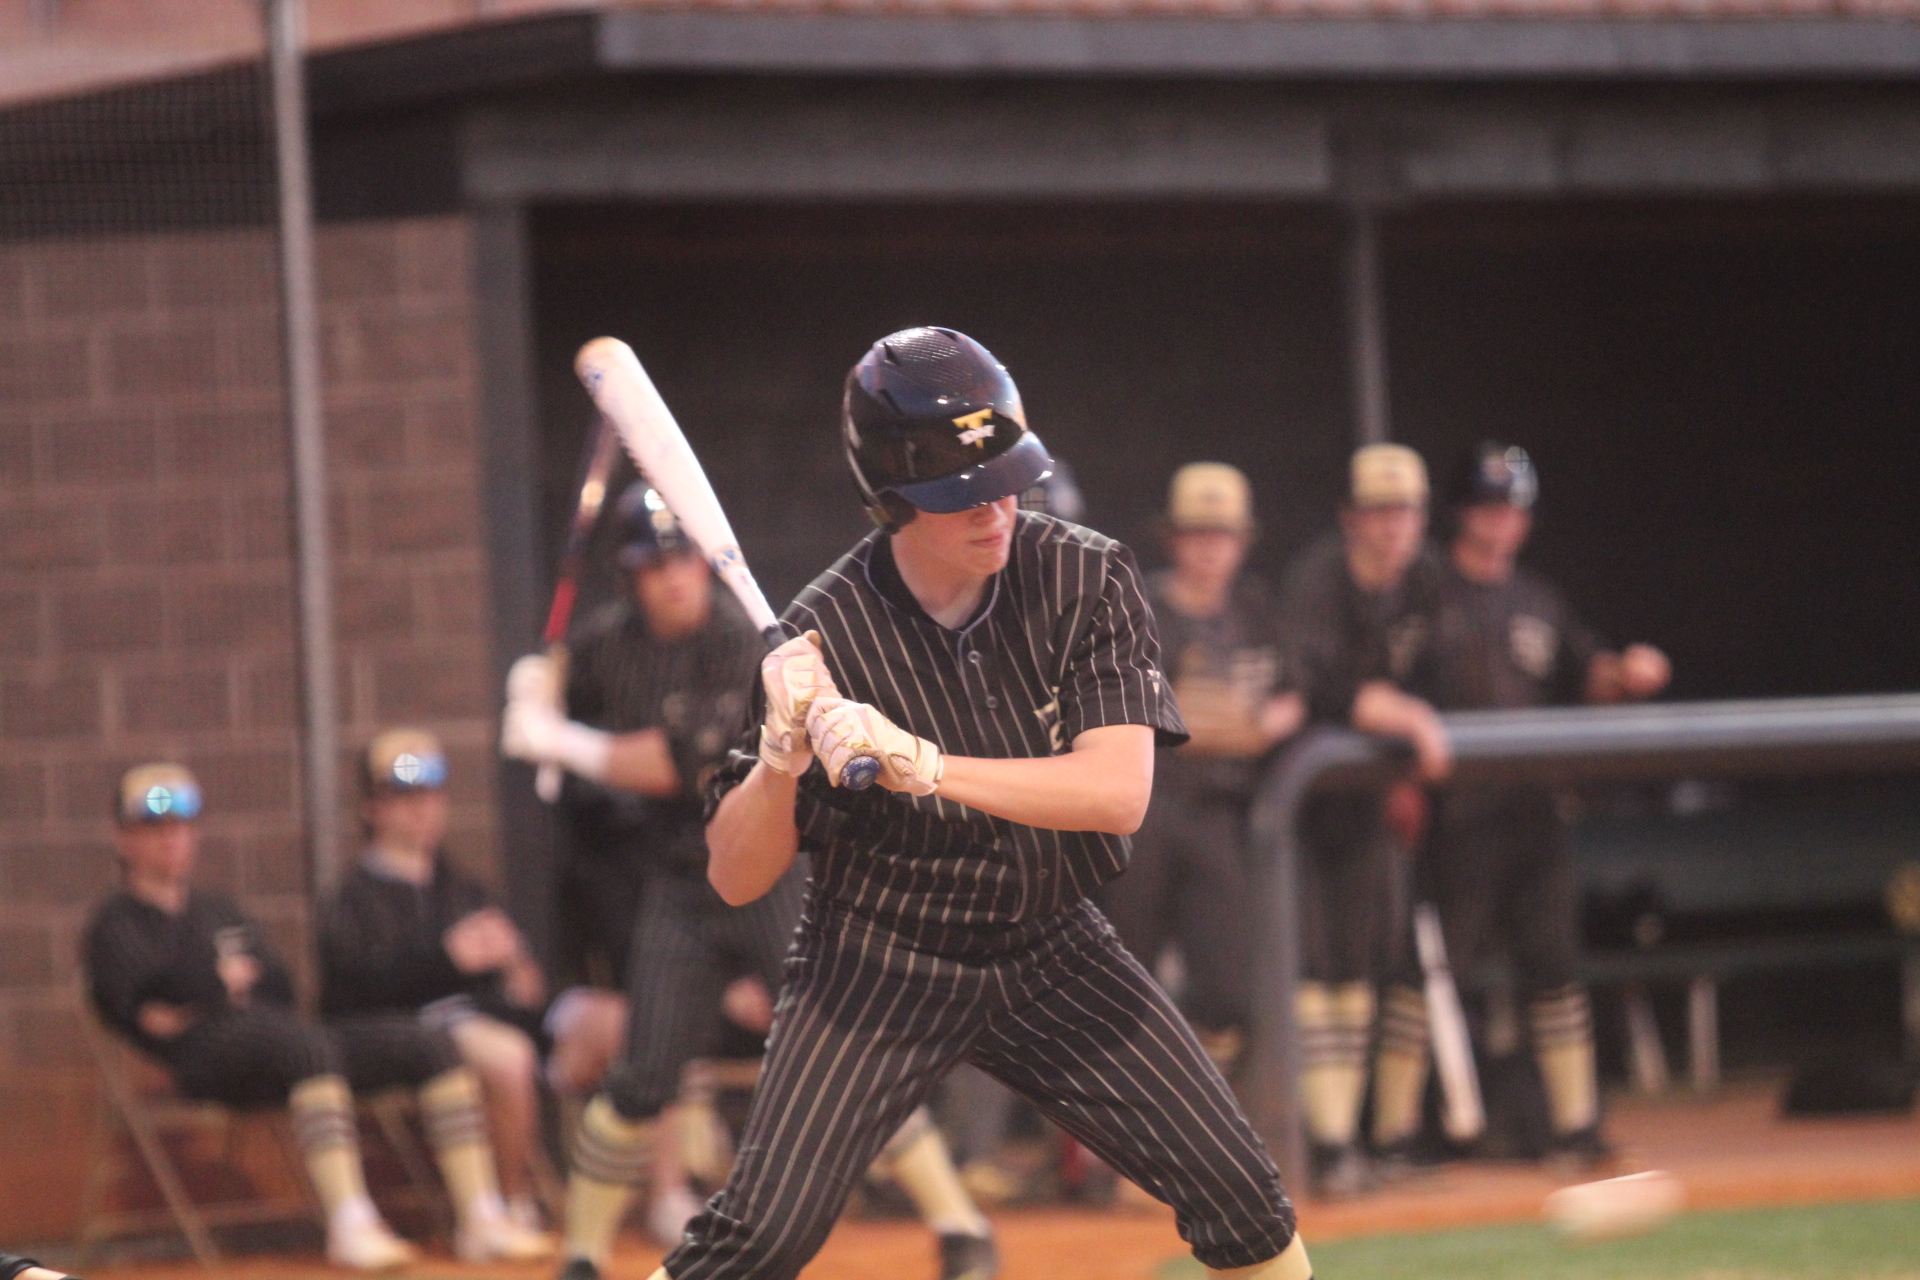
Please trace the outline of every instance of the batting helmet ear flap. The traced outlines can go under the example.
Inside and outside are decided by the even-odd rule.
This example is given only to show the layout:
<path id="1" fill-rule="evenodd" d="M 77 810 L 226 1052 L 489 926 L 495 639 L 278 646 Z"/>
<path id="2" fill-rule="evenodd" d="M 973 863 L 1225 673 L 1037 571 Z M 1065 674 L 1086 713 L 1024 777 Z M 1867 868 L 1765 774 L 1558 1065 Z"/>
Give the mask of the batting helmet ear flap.
<path id="1" fill-rule="evenodd" d="M 891 492 L 875 492 L 869 484 L 851 443 L 845 443 L 843 447 L 868 517 L 883 533 L 891 534 L 912 521 L 917 514 L 917 509 L 898 495 Z"/>

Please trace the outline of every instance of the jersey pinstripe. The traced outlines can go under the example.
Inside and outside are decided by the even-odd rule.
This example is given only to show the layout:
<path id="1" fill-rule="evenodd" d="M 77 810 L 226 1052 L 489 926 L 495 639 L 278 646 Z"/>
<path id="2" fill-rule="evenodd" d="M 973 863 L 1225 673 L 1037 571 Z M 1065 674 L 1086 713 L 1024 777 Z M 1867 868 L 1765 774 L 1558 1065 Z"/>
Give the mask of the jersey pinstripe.
<path id="1" fill-rule="evenodd" d="M 1103 535 L 1038 513 L 1020 512 L 1008 560 L 973 619 L 956 631 L 929 618 L 900 580 L 886 537 L 871 534 L 803 591 L 783 616 L 793 633 L 815 628 L 842 695 L 874 705 L 892 721 L 960 756 L 1003 758 L 1060 755 L 1086 729 L 1119 724 L 1148 725 L 1166 747 L 1184 742 L 1186 732 L 1161 671 L 1151 609 L 1130 551 Z M 914 797 L 876 787 L 862 793 L 833 788 L 818 765 L 802 780 L 796 819 L 813 866 L 814 895 L 886 922 L 935 952 L 960 943 L 966 929 L 1057 915 L 1124 870 L 1130 845 L 1124 836 L 1043 830 L 985 814 L 939 796 Z M 758 700 L 748 733 L 717 774 L 709 793 L 709 811 L 757 760 Z"/>

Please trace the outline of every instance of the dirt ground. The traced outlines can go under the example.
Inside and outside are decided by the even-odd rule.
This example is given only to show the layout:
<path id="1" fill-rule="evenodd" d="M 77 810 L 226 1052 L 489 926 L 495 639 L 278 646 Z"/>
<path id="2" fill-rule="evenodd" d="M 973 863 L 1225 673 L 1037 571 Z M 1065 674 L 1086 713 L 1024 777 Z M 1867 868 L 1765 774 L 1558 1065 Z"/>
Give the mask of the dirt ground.
<path id="1" fill-rule="evenodd" d="M 1628 1168 L 1664 1168 L 1683 1180 L 1691 1208 L 1723 1208 L 1920 1196 L 1920 1115 L 1815 1121 L 1779 1119 L 1772 1085 L 1732 1085 L 1711 1099 L 1625 1100 L 1611 1112 L 1610 1129 Z M 1308 1243 L 1370 1234 L 1531 1220 L 1539 1215 L 1545 1196 L 1563 1182 L 1545 1170 L 1523 1166 L 1463 1165 L 1447 1168 L 1367 1199 L 1341 1204 L 1301 1203 L 1301 1221 Z M 1157 1266 L 1184 1251 L 1168 1211 L 1102 1213 L 1060 1210 L 1025 1210 L 995 1215 L 1006 1263 L 1003 1280 L 1149 1280 Z M 931 1243 L 912 1223 L 848 1221 L 838 1228 L 804 1280 L 907 1280 L 935 1274 Z M 238 1260 L 222 1270 L 234 1280 L 294 1280 L 336 1275 L 313 1259 L 276 1257 Z M 466 1280 L 545 1280 L 547 1267 L 477 1267 L 432 1257 L 407 1273 L 415 1280 L 456 1276 Z M 89 1268 L 92 1280 L 184 1280 L 200 1272 L 190 1265 Z M 648 1280 L 660 1254 L 629 1240 L 611 1268 L 610 1280 Z"/>

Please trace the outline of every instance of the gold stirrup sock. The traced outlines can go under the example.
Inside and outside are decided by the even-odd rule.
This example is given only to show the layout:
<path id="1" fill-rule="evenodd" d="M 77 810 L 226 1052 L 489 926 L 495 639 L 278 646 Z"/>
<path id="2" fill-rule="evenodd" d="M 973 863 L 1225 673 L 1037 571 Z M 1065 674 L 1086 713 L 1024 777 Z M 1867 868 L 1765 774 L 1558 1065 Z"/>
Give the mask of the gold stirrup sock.
<path id="1" fill-rule="evenodd" d="M 1554 1133 L 1571 1134 L 1592 1126 L 1599 1120 L 1591 1013 L 1587 992 L 1576 985 L 1537 996 L 1528 1007 L 1536 1057 L 1547 1091 Z"/>
<path id="2" fill-rule="evenodd" d="M 1373 1134 L 1376 1145 L 1384 1149 L 1411 1138 L 1418 1128 L 1428 1069 L 1429 1025 L 1424 993 L 1411 987 L 1395 985 L 1387 990 L 1381 1014 L 1379 1046 L 1375 1057 Z"/>
<path id="3" fill-rule="evenodd" d="M 1336 987 L 1321 983 L 1301 983 L 1296 996 L 1297 1018 L 1302 1048 L 1302 1089 L 1308 1129 L 1313 1140 L 1327 1145 L 1347 1145 L 1355 1140 L 1366 1083 L 1366 1054 L 1373 1013 L 1373 994 L 1365 983 L 1348 983 Z"/>
<path id="4" fill-rule="evenodd" d="M 925 1225 L 936 1234 L 987 1237 L 992 1230 L 961 1182 L 945 1142 L 923 1107 L 919 1109 L 904 1123 L 874 1165 L 898 1183 L 913 1200 Z"/>
<path id="5" fill-rule="evenodd" d="M 497 1216 L 504 1212 L 477 1079 L 467 1068 L 455 1068 L 430 1079 L 419 1092 L 423 1123 L 458 1216 L 463 1222 L 476 1213 Z"/>
<path id="6" fill-rule="evenodd" d="M 289 1093 L 289 1104 L 295 1136 L 310 1177 L 330 1222 L 341 1205 L 368 1199 L 360 1156 L 351 1091 L 345 1079 L 337 1075 L 320 1075 L 298 1082 Z"/>
<path id="7" fill-rule="evenodd" d="M 1297 1233 L 1283 1252 L 1265 1262 L 1247 1267 L 1227 1269 L 1207 1269 L 1208 1276 L 1233 1280 L 1312 1280 L 1312 1268 L 1303 1242 Z"/>
<path id="8" fill-rule="evenodd" d="M 647 1173 L 656 1125 L 654 1120 L 630 1121 L 620 1116 L 606 1095 L 596 1095 L 588 1104 L 577 1127 L 567 1190 L 564 1255 L 569 1258 L 585 1258 L 603 1270 L 611 1253 L 613 1241 L 635 1190 Z"/>

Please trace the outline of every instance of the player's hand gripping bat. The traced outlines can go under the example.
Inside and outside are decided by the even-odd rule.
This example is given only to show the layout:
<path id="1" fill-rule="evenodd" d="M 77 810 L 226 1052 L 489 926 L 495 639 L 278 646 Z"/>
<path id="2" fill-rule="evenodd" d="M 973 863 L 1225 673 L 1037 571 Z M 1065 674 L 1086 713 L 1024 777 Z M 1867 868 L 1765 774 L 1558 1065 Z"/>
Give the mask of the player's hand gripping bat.
<path id="1" fill-rule="evenodd" d="M 605 502 L 614 462 L 618 455 L 619 437 L 606 417 L 601 414 L 589 441 L 581 472 L 576 509 L 571 519 L 553 597 L 542 638 L 554 670 L 557 688 L 566 687 L 567 635 L 578 594 L 578 584 L 588 543 Z M 562 771 L 558 765 L 549 763 L 538 766 L 535 785 L 538 796 L 549 804 L 557 802 L 561 791 Z"/>
<path id="2" fill-rule="evenodd" d="M 1448 961 L 1439 916 L 1432 903 L 1419 903 L 1413 910 L 1415 941 L 1423 970 L 1434 1057 L 1444 1099 L 1443 1125 L 1449 1137 L 1462 1144 L 1478 1139 L 1486 1124 L 1467 1025 Z"/>
<path id="3" fill-rule="evenodd" d="M 575 371 L 606 420 L 611 423 L 640 471 L 661 497 L 772 648 L 784 643 L 786 636 L 744 559 L 728 520 L 700 464 L 667 406 L 629 345 L 618 339 L 603 336 L 586 343 L 576 356 Z M 868 756 L 851 761 L 842 772 L 842 785 L 857 791 L 870 786 L 879 773 L 879 763 Z"/>

